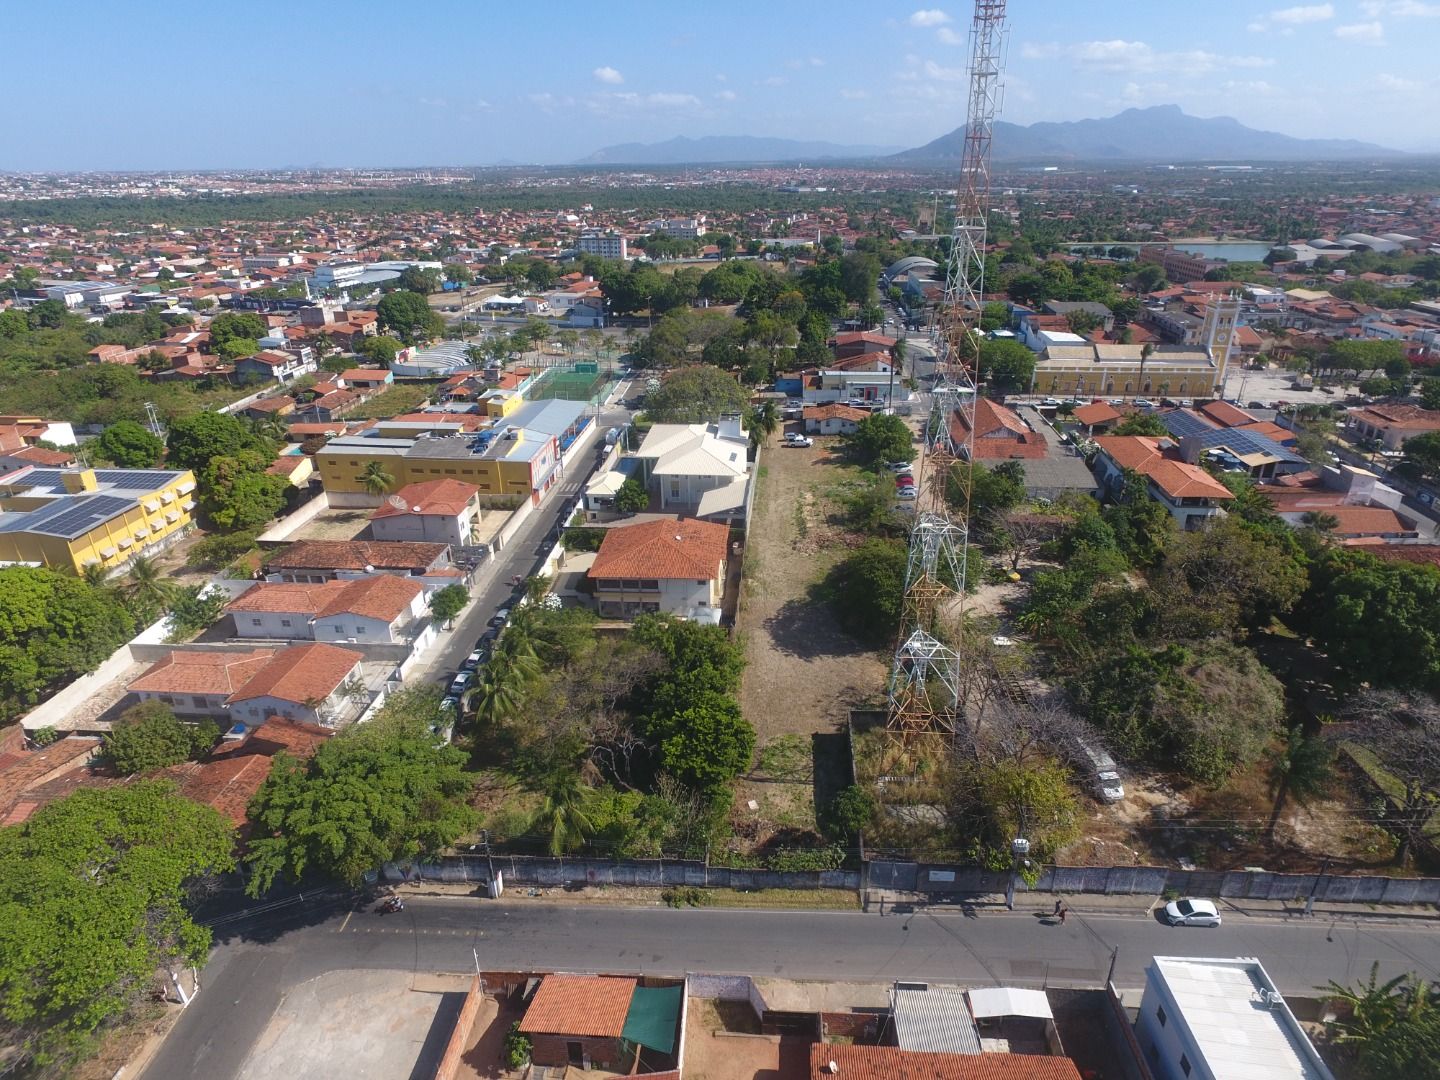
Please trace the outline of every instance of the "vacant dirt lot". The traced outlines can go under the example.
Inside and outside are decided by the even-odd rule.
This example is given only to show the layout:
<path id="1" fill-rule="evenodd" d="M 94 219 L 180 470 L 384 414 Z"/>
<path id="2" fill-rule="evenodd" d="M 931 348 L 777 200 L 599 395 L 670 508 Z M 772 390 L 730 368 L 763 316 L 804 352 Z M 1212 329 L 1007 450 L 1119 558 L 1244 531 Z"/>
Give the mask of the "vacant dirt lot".
<path id="1" fill-rule="evenodd" d="M 745 714 L 757 728 L 761 745 L 778 736 L 834 730 L 843 724 L 849 707 L 876 699 L 882 694 L 887 667 L 881 654 L 864 649 L 839 628 L 828 606 L 810 598 L 809 591 L 856 539 L 832 524 L 834 491 L 856 473 L 834 456 L 836 439 L 817 439 L 813 449 L 784 448 L 773 443 L 766 448 L 746 553 L 745 578 L 737 627 L 746 644 L 747 664 L 740 697 Z"/>

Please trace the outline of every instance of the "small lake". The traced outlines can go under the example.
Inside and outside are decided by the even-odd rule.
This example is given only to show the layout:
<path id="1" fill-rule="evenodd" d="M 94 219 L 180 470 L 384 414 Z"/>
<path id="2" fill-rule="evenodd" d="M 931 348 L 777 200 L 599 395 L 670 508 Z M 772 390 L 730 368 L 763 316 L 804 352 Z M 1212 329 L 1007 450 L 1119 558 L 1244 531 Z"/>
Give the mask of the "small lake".
<path id="1" fill-rule="evenodd" d="M 1177 242 L 1172 245 L 1177 250 L 1183 251 L 1206 258 L 1221 259 L 1231 262 L 1260 262 L 1271 250 L 1273 245 L 1265 242 Z"/>

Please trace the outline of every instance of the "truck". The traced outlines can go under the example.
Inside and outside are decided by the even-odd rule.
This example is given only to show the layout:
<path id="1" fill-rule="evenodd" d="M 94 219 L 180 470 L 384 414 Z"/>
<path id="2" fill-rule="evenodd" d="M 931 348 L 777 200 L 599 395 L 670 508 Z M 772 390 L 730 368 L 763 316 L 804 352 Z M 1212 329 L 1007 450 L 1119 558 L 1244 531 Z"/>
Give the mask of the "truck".
<path id="1" fill-rule="evenodd" d="M 1125 792 L 1118 768 L 1113 758 L 1108 752 L 1091 742 L 1082 739 L 1077 741 L 1077 762 L 1087 774 L 1089 785 L 1099 798 L 1108 803 L 1121 802 L 1125 797 Z"/>

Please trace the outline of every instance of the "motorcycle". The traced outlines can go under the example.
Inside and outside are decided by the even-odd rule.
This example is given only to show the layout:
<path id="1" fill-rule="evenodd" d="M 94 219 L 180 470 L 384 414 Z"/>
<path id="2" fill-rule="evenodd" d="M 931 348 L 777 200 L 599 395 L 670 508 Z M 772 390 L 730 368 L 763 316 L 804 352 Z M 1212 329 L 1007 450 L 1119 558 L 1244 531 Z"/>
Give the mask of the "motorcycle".
<path id="1" fill-rule="evenodd" d="M 404 911 L 404 905 L 402 900 L 398 897 L 393 896 L 384 900 L 376 909 L 377 913 L 382 915 L 390 913 L 398 913 Z"/>

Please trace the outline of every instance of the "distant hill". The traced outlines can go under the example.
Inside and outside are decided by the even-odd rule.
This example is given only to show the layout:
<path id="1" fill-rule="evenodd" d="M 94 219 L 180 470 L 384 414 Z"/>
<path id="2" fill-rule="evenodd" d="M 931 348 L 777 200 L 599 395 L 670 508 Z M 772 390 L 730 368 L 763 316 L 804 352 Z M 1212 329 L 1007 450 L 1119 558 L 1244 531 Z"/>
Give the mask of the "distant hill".
<path id="1" fill-rule="evenodd" d="M 707 136 L 699 138 L 678 137 L 658 143 L 628 143 L 605 147 L 575 162 L 580 165 L 604 164 L 664 165 L 707 164 L 741 162 L 788 162 L 809 160 L 874 158 L 893 154 L 898 148 L 867 145 L 845 145 L 819 141 L 805 141 L 780 138 L 741 136 Z"/>
<path id="2" fill-rule="evenodd" d="M 1185 114 L 1177 105 L 1131 108 L 1112 117 L 1065 122 L 1041 122 L 1026 126 L 1002 122 L 995 123 L 992 154 L 995 161 L 1049 163 L 1068 161 L 1144 161 L 1167 162 L 1198 161 L 1326 161 L 1401 156 L 1401 152 L 1353 140 L 1303 139 L 1249 128 L 1230 117 L 1200 118 Z M 964 136 L 963 126 L 923 146 L 894 155 L 888 160 L 907 163 L 958 161 L 962 156 Z"/>

